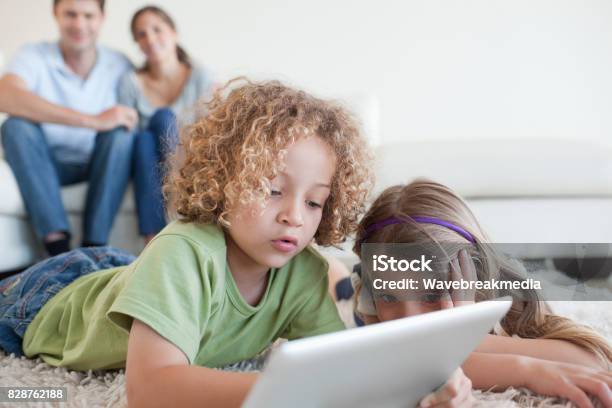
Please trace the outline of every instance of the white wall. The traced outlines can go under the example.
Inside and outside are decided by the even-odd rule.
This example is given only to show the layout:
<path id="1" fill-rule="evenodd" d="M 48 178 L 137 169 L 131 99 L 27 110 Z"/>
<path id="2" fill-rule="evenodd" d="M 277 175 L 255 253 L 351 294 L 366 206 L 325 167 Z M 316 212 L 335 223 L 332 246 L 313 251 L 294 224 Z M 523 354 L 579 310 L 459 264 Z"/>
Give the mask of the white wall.
<path id="1" fill-rule="evenodd" d="M 527 137 L 608 138 L 612 132 L 612 2 L 605 0 L 387 0 L 376 2 L 369 0 L 313 0 L 309 1 L 263 0 L 250 1 L 160 0 L 156 3 L 167 9 L 177 21 L 182 42 L 193 55 L 216 71 L 222 80 L 241 73 L 261 77 L 279 77 L 324 95 L 374 93 L 381 102 L 381 130 L 383 140 L 436 138 L 489 137 Z M 51 14 L 51 0 L 0 0 L 0 50 L 7 60 L 23 42 L 55 38 L 56 33 Z M 129 35 L 128 24 L 132 11 L 148 2 L 137 0 L 108 0 L 107 21 L 101 40 L 137 59 L 138 53 Z"/>

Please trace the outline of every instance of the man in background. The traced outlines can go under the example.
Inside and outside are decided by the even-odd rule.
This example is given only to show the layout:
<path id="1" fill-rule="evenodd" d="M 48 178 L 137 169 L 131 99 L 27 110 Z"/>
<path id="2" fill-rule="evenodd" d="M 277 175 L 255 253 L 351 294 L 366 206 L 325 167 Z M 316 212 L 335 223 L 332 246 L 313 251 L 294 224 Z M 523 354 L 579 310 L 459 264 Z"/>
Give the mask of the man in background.
<path id="1" fill-rule="evenodd" d="M 59 41 L 30 44 L 21 48 L 8 65 L 5 75 L 0 78 L 0 111 L 10 115 L 0 129 L 5 157 L 15 176 L 32 225 L 50 256 L 70 250 L 70 228 L 60 193 L 61 186 L 85 181 L 89 181 L 83 224 L 83 246 L 103 245 L 107 243 L 113 221 L 121 203 L 130 175 L 133 136 L 131 132 L 137 121 L 137 114 L 133 109 L 117 105 L 117 86 L 119 78 L 132 64 L 119 53 L 96 44 L 104 19 L 104 0 L 53 0 L 53 12 L 59 31 Z"/>

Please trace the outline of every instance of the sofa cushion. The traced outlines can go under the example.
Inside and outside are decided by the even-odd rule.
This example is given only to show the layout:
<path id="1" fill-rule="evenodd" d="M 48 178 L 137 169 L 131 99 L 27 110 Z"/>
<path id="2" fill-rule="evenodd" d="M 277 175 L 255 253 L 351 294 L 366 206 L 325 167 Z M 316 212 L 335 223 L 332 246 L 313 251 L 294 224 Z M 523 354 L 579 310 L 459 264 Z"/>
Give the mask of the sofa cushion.
<path id="1" fill-rule="evenodd" d="M 25 207 L 15 179 L 13 173 L 8 164 L 5 160 L 0 159 L 0 198 L 0 214 L 26 217 L 26 212 Z M 85 201 L 87 187 L 87 183 L 83 182 L 62 188 L 62 199 L 68 213 L 75 214 L 82 213 Z M 124 197 L 120 212 L 134 213 L 134 204 L 133 193 L 130 187 Z"/>
<path id="2" fill-rule="evenodd" d="M 426 177 L 447 185 L 466 197 L 519 197 L 612 196 L 612 146 L 601 141 L 588 140 L 524 139 L 489 139 L 485 140 L 460 140 L 416 141 L 385 144 L 378 147 L 376 169 L 377 176 L 376 193 L 393 184 L 405 183 L 417 177 Z"/>

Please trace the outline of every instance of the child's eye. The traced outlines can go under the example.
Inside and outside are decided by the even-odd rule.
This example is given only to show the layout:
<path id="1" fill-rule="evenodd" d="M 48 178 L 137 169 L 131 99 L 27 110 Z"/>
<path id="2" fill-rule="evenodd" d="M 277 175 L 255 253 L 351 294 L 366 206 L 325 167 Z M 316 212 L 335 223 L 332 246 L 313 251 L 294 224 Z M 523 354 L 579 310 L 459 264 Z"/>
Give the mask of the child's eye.
<path id="1" fill-rule="evenodd" d="M 425 303 L 436 303 L 440 302 L 442 295 L 441 293 L 437 292 L 427 292 L 422 295 L 421 301 Z"/>
<path id="2" fill-rule="evenodd" d="M 313 201 L 307 201 L 307 205 L 310 207 L 315 208 L 319 208 L 323 207 L 318 203 Z"/>
<path id="3" fill-rule="evenodd" d="M 272 195 L 270 196 L 280 196 L 281 194 L 282 193 L 278 190 L 271 190 L 270 194 Z"/>
<path id="4" fill-rule="evenodd" d="M 387 294 L 383 294 L 382 296 L 381 294 L 381 299 L 385 302 L 389 303 L 393 302 L 397 302 L 397 298 L 394 297 L 394 296 Z"/>

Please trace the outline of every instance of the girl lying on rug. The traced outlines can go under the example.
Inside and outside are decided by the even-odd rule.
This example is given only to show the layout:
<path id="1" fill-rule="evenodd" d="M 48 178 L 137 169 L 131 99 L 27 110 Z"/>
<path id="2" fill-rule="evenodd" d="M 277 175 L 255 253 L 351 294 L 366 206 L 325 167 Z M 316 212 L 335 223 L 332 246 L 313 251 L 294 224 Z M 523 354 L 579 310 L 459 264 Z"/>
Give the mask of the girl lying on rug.
<path id="1" fill-rule="evenodd" d="M 258 377 L 252 373 L 225 372 L 211 369 L 256 356 L 278 338 L 294 339 L 345 329 L 328 291 L 326 260 L 309 245 L 313 240 L 322 245 L 338 244 L 355 229 L 371 184 L 367 149 L 353 119 L 344 109 L 273 81 L 261 84 L 232 82 L 216 93 L 207 107 L 208 114 L 185 130 L 165 188 L 172 207 L 183 219 L 171 223 L 147 245 L 138 259 L 113 248 L 80 249 L 44 261 L 0 283 L 0 345 L 6 352 L 41 358 L 49 364 L 79 370 L 125 368 L 129 407 L 174 406 L 238 407 Z M 470 383 L 459 369 L 443 389 L 427 399 L 455 407 L 470 401 Z"/>
<path id="2" fill-rule="evenodd" d="M 582 408 L 593 407 L 586 393 L 598 398 L 606 407 L 612 407 L 612 373 L 610 369 L 612 351 L 607 341 L 592 330 L 568 319 L 552 314 L 545 302 L 539 302 L 535 291 L 529 291 L 529 301 L 514 301 L 512 308 L 501 322 L 498 335 L 489 335 L 462 366 L 475 388 L 485 389 L 515 387 L 526 387 L 540 394 L 566 397 Z M 519 264 L 497 254 L 489 244 L 485 234 L 465 202 L 447 187 L 427 180 L 418 180 L 408 185 L 390 187 L 379 196 L 360 223 L 354 250 L 360 257 L 363 243 L 411 243 L 415 244 L 442 243 L 451 261 L 451 272 L 459 272 L 467 279 L 526 279 Z M 400 301 L 391 293 L 378 294 L 374 299 L 370 276 L 361 276 L 361 268 L 357 267 L 351 277 L 355 292 L 354 297 L 357 316 L 366 323 L 390 320 L 453 306 L 453 299 L 446 298 L 430 301 L 406 300 Z M 494 292 L 476 292 L 475 301 L 498 297 Z M 449 243 L 457 243 L 455 253 L 449 253 Z M 477 271 L 472 258 L 484 266 Z M 455 301 L 454 307 L 466 301 Z"/>

